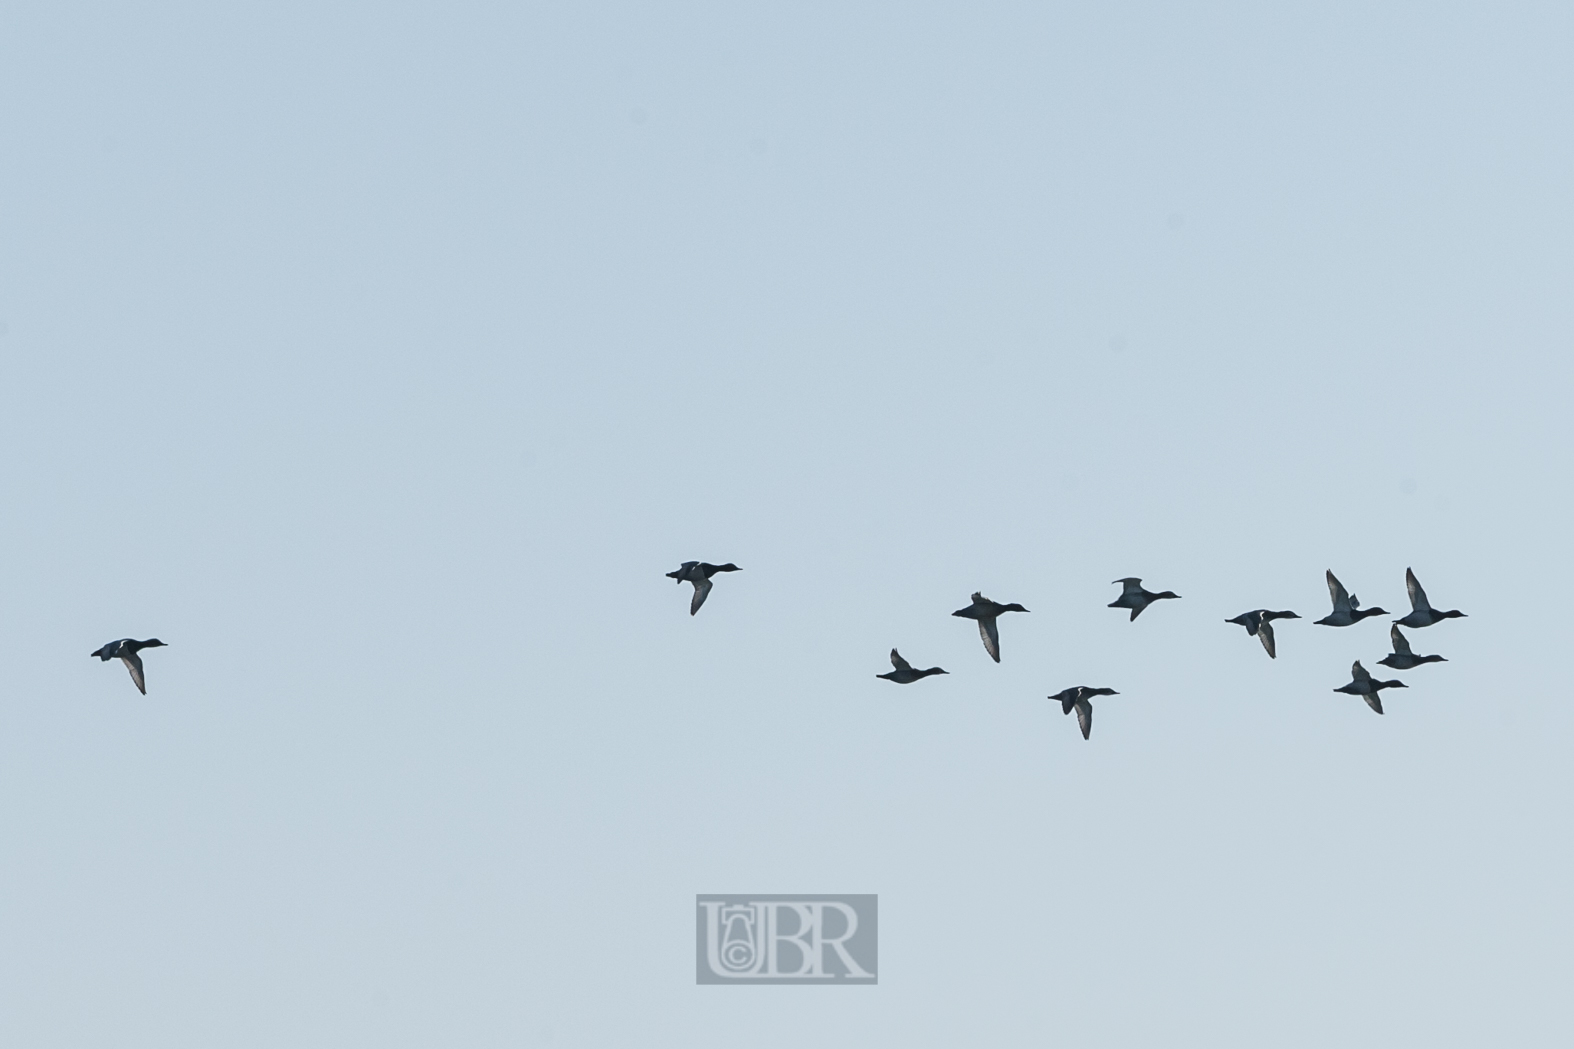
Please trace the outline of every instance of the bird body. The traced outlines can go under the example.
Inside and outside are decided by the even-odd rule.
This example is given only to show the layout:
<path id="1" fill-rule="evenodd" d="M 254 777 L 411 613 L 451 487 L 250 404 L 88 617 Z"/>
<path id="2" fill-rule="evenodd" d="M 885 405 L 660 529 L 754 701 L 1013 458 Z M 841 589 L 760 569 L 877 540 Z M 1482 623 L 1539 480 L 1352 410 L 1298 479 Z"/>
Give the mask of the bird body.
<path id="1" fill-rule="evenodd" d="M 894 668 L 892 672 L 876 675 L 876 677 L 888 680 L 900 684 L 906 684 L 914 682 L 928 676 L 949 673 L 940 667 L 933 667 L 923 670 L 917 670 L 900 655 L 897 649 L 893 648 L 890 654 L 890 659 Z"/>
<path id="2" fill-rule="evenodd" d="M 1026 608 L 1017 603 L 1002 604 L 983 597 L 979 591 L 972 594 L 972 605 L 951 613 L 953 616 L 973 619 L 977 621 L 982 641 L 987 652 L 995 662 L 1000 663 L 997 617 L 1004 612 L 1029 612 Z"/>
<path id="3" fill-rule="evenodd" d="M 1378 606 L 1370 609 L 1359 609 L 1359 599 L 1350 595 L 1329 569 L 1326 573 L 1326 579 L 1334 609 L 1330 615 L 1314 622 L 1318 625 L 1345 627 L 1369 617 L 1389 614 Z"/>
<path id="4" fill-rule="evenodd" d="M 1406 577 L 1407 589 L 1413 611 L 1397 621 L 1401 625 L 1413 628 L 1422 628 L 1440 622 L 1444 619 L 1465 617 L 1465 614 L 1457 610 L 1440 611 L 1431 607 L 1425 593 L 1411 569 L 1407 568 Z"/>
<path id="5" fill-rule="evenodd" d="M 1408 687 L 1402 682 L 1397 680 L 1387 681 L 1379 681 L 1372 678 L 1357 660 L 1352 667 L 1352 682 L 1333 690 L 1342 693 L 1361 696 L 1372 709 L 1379 715 L 1384 713 L 1379 694 L 1382 689 L 1397 687 Z"/>
<path id="6" fill-rule="evenodd" d="M 1409 670 L 1426 663 L 1447 661 L 1439 655 L 1418 656 L 1414 654 L 1408 641 L 1399 629 L 1399 623 L 1395 622 L 1391 627 L 1391 639 L 1394 651 L 1378 662 L 1397 670 Z"/>
<path id="7" fill-rule="evenodd" d="M 1258 637 L 1270 658 L 1276 658 L 1275 639 L 1271 622 L 1276 619 L 1302 618 L 1292 611 L 1272 611 L 1264 609 L 1257 609 L 1226 620 L 1225 622 L 1243 626 L 1249 635 Z"/>
<path id="8" fill-rule="evenodd" d="M 1060 702 L 1063 708 L 1063 714 L 1070 714 L 1074 709 L 1077 713 L 1078 723 L 1085 740 L 1090 738 L 1092 718 L 1092 708 L 1090 700 L 1092 696 L 1119 695 L 1115 690 L 1107 688 L 1094 688 L 1086 686 L 1074 686 L 1049 697 Z"/>
<path id="9" fill-rule="evenodd" d="M 154 647 L 165 647 L 165 643 L 156 638 L 143 641 L 125 638 L 107 644 L 90 654 L 106 661 L 117 658 L 123 662 L 140 692 L 146 694 L 144 666 L 139 654 L 142 649 Z"/>
<path id="10" fill-rule="evenodd" d="M 711 579 L 717 572 L 733 572 L 741 570 L 734 564 L 715 565 L 703 562 L 689 561 L 682 564 L 677 571 L 666 573 L 667 578 L 672 578 L 679 583 L 688 582 L 694 586 L 694 594 L 691 601 L 690 615 L 694 615 L 704 603 L 713 586 Z"/>
<path id="11" fill-rule="evenodd" d="M 1156 600 L 1167 599 L 1178 599 L 1179 595 L 1169 591 L 1156 593 L 1145 590 L 1141 585 L 1141 578 L 1129 577 L 1113 581 L 1123 585 L 1122 595 L 1106 607 L 1131 609 L 1130 620 L 1134 621 L 1143 610 Z"/>

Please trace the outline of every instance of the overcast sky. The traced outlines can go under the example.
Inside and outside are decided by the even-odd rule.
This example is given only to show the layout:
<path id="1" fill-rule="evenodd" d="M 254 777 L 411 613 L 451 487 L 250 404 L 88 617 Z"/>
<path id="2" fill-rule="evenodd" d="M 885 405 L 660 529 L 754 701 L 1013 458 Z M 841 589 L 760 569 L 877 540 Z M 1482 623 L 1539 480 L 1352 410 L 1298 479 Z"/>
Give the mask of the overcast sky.
<path id="1" fill-rule="evenodd" d="M 1566 1046 L 1574 1032 L 1568 602 L 1574 255 L 1574 11 L 1565 4 L 200 4 L 8 3 L 0 33 L 0 1043 L 19 1047 L 842 1046 Z M 855 989 L 694 986 L 695 893 L 878 893 L 880 985 Z M 1388 652 L 1387 617 L 1330 630 L 1324 571 L 1399 616 L 1410 565 L 1438 605 L 1470 614 L 1410 635 L 1449 661 L 1402 673 L 1381 717 L 1334 689 Z M 974 590 L 1032 611 L 1002 618 L 998 667 L 957 610 Z M 697 617 L 666 573 L 687 560 L 736 561 Z M 125 635 L 169 643 L 146 654 L 148 695 L 88 652 Z M 1274 662 L 1227 617 L 1261 606 L 1293 609 Z M 1109 580 L 1131 575 L 1183 595 L 1128 623 Z M 1105 686 L 1090 742 L 1046 695 L 1074 684 Z M 902 688 L 881 680 L 890 647 L 951 673 Z"/>

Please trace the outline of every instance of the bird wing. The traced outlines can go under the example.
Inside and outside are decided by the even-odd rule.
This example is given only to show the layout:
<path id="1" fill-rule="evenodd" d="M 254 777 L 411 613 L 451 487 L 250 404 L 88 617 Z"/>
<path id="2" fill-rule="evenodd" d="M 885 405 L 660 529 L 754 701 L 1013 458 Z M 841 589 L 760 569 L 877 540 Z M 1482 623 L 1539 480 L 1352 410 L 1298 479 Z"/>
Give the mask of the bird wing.
<path id="1" fill-rule="evenodd" d="M 1129 577 L 1115 581 L 1123 584 L 1123 597 L 1142 594 L 1141 578 Z"/>
<path id="2" fill-rule="evenodd" d="M 985 649 L 995 662 L 1000 662 L 999 647 L 999 640 L 997 622 L 996 617 L 987 617 L 978 619 L 979 630 Z"/>
<path id="3" fill-rule="evenodd" d="M 1132 607 L 1129 619 L 1129 621 L 1134 621 L 1147 606 L 1146 602 L 1140 603 Z"/>
<path id="4" fill-rule="evenodd" d="M 1270 621 L 1262 620 L 1259 625 L 1257 635 L 1270 658 L 1276 658 L 1275 638 Z"/>
<path id="5" fill-rule="evenodd" d="M 910 663 L 900 656 L 898 650 L 893 648 L 890 654 L 890 660 L 897 671 L 912 671 Z"/>
<path id="6" fill-rule="evenodd" d="M 1419 611 L 1431 609 L 1425 593 L 1411 569 L 1407 567 L 1406 580 L 1408 595 L 1414 611 Z"/>
<path id="7" fill-rule="evenodd" d="M 1384 713 L 1380 697 L 1376 692 L 1364 694 L 1363 697 L 1370 708 L 1380 715 Z"/>
<path id="8" fill-rule="evenodd" d="M 1353 664 L 1351 673 L 1353 680 L 1357 682 L 1366 682 L 1371 680 L 1370 675 L 1361 664 L 1358 660 Z"/>
<path id="9" fill-rule="evenodd" d="M 696 614 L 705 601 L 714 584 L 708 579 L 704 578 L 690 579 L 695 589 L 691 604 L 691 616 Z"/>
<path id="10" fill-rule="evenodd" d="M 142 694 L 146 694 L 144 670 L 142 661 L 137 653 L 125 650 L 119 657 L 127 667 L 134 682 Z"/>
<path id="11" fill-rule="evenodd" d="M 1335 612 L 1351 610 L 1351 602 L 1347 591 L 1330 570 L 1327 570 L 1326 577 L 1333 606 Z"/>
<path id="12" fill-rule="evenodd" d="M 1079 726 L 1085 740 L 1090 738 L 1092 718 L 1092 706 L 1086 699 L 1079 699 L 1074 702 Z"/>
<path id="13" fill-rule="evenodd" d="M 1408 641 L 1404 636 L 1396 623 L 1391 626 L 1391 640 L 1393 648 L 1395 654 L 1404 655 L 1412 655 L 1411 647 Z"/>

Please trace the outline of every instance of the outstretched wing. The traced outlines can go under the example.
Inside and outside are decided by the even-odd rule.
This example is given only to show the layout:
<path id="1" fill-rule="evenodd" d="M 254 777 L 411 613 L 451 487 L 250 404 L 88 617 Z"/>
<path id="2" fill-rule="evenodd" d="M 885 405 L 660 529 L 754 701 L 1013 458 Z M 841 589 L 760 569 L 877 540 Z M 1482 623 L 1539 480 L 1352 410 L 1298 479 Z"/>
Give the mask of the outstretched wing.
<path id="1" fill-rule="evenodd" d="M 1366 682 L 1371 680 L 1370 675 L 1361 664 L 1358 660 L 1353 664 L 1351 673 L 1353 680 L 1357 682 Z"/>
<path id="2" fill-rule="evenodd" d="M 1431 609 L 1426 594 L 1411 569 L 1407 567 L 1406 580 L 1408 595 L 1414 611 L 1421 611 Z"/>
<path id="3" fill-rule="evenodd" d="M 1134 577 L 1129 577 L 1116 581 L 1123 584 L 1123 597 L 1138 595 L 1142 594 L 1141 579 Z"/>
<path id="4" fill-rule="evenodd" d="M 912 669 L 910 663 L 901 657 L 897 649 L 893 648 L 890 654 L 890 659 L 894 667 L 897 671 L 910 672 Z"/>
<path id="5" fill-rule="evenodd" d="M 979 630 L 985 649 L 995 662 L 1000 663 L 999 646 L 999 640 L 997 622 L 996 617 L 988 617 L 978 619 Z"/>
<path id="6" fill-rule="evenodd" d="M 695 614 L 704 603 L 714 584 L 707 578 L 697 578 L 691 580 L 695 590 L 691 603 L 691 616 Z"/>
<path id="7" fill-rule="evenodd" d="M 1275 637 L 1269 620 L 1262 620 L 1259 625 L 1257 634 L 1265 650 L 1270 657 L 1276 659 Z"/>
<path id="8" fill-rule="evenodd" d="M 1348 593 L 1344 587 L 1331 571 L 1327 569 L 1326 578 L 1333 606 L 1335 612 L 1351 610 L 1351 602 Z"/>
<path id="9" fill-rule="evenodd" d="M 1374 692 L 1372 693 L 1364 694 L 1363 697 L 1370 708 L 1380 715 L 1384 713 L 1379 695 Z"/>
<path id="10" fill-rule="evenodd" d="M 1400 630 L 1397 623 L 1391 626 L 1391 641 L 1393 648 L 1395 654 L 1404 655 L 1411 655 L 1412 651 L 1409 643 Z"/>
<path id="11" fill-rule="evenodd" d="M 144 671 L 143 664 L 138 654 L 127 651 L 119 657 L 127 667 L 134 682 L 142 694 L 146 694 Z"/>
<path id="12" fill-rule="evenodd" d="M 1075 704 L 1079 726 L 1085 740 L 1090 738 L 1092 718 L 1092 706 L 1086 699 L 1078 699 Z"/>

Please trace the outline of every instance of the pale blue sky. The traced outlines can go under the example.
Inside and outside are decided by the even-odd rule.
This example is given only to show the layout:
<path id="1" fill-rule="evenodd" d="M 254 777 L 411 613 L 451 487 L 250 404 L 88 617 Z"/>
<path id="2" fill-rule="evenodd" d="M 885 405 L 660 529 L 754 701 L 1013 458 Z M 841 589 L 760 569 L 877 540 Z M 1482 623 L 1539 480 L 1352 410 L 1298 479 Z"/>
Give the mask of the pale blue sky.
<path id="1" fill-rule="evenodd" d="M 1574 11 L 1562 4 L 339 5 L 11 3 L 0 21 L 0 633 L 0 1044 L 23 1047 L 801 1046 L 1198 1046 L 1564 1046 L 1572 1035 L 1571 676 L 1557 591 L 1567 585 L 1574 266 Z M 698 893 L 879 893 L 881 984 L 857 990 L 694 987 L 692 906 Z M 1323 629 L 1328 567 L 1365 601 L 1403 614 L 1405 567 L 1465 618 L 1412 635 L 1450 662 L 1409 672 L 1382 719 L 1334 689 L 1387 652 L 1386 620 Z M 954 610 L 975 590 L 1033 611 L 1004 619 L 999 667 Z M 149 696 L 87 653 L 122 635 L 169 642 L 147 656 Z M 698 617 L 666 573 L 688 558 L 737 562 Z M 1274 663 L 1228 617 L 1258 606 L 1295 608 Z M 1089 743 L 1045 696 L 1075 683 L 1108 685 Z M 1105 606 L 1126 574 L 1181 594 L 1132 622 Z M 952 674 L 903 688 L 879 680 L 890 647 Z"/>

